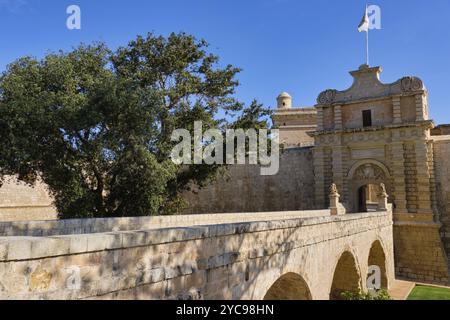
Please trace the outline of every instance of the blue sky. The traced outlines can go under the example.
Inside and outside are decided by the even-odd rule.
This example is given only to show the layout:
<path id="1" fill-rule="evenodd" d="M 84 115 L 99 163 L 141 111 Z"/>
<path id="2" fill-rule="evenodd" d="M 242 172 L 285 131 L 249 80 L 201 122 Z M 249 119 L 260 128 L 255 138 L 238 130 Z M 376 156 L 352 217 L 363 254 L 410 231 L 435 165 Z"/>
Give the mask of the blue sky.
<path id="1" fill-rule="evenodd" d="M 138 34 L 145 34 L 149 31 L 166 35 L 171 32 L 184 31 L 205 39 L 211 44 L 211 50 L 219 55 L 224 64 L 230 63 L 244 69 L 239 78 L 241 84 L 237 93 L 239 98 L 249 103 L 254 97 L 268 106 L 274 106 L 277 94 L 287 90 L 293 97 L 295 106 L 312 106 L 318 94 L 326 88 L 346 89 L 353 81 L 347 71 L 357 69 L 364 61 L 364 35 L 357 32 L 357 26 L 361 19 L 366 1 L 358 0 L 194 0 L 18 0 L 0 0 L 0 70 L 4 70 L 8 63 L 23 55 L 42 57 L 46 52 L 72 48 L 81 42 L 104 41 L 113 49 L 120 45 L 124 45 Z M 383 82 L 392 82 L 406 75 L 415 75 L 422 78 L 430 92 L 430 102 L 431 114 L 437 123 L 450 123 L 450 27 L 448 22 L 449 0 L 381 0 L 368 3 L 379 5 L 382 11 L 382 30 L 371 31 L 371 65 L 381 65 L 384 70 L 382 77 Z M 66 25 L 66 8 L 72 4 L 80 5 L 82 12 L 82 30 L 67 30 Z"/>

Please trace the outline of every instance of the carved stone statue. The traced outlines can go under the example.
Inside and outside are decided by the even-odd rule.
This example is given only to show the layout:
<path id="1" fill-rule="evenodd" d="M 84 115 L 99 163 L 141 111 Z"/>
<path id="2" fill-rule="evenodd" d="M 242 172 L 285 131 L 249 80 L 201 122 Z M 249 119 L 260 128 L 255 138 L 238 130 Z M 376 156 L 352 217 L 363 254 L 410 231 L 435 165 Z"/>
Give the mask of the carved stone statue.
<path id="1" fill-rule="evenodd" d="M 334 182 L 330 187 L 330 196 L 338 196 L 339 198 L 339 195 L 336 184 Z"/>
<path id="2" fill-rule="evenodd" d="M 335 183 L 332 183 L 330 187 L 330 193 L 329 197 L 330 201 L 330 209 L 331 215 L 341 215 L 346 214 L 346 211 L 344 207 L 340 202 L 340 195 L 339 195 L 337 187 Z"/>
<path id="3" fill-rule="evenodd" d="M 386 195 L 387 197 L 386 187 L 384 183 L 381 183 L 380 186 L 380 195 Z"/>
<path id="4" fill-rule="evenodd" d="M 379 185 L 379 189 L 380 191 L 378 195 L 378 211 L 386 211 L 388 207 L 388 195 L 386 191 L 386 187 L 384 183 L 382 183 Z"/>

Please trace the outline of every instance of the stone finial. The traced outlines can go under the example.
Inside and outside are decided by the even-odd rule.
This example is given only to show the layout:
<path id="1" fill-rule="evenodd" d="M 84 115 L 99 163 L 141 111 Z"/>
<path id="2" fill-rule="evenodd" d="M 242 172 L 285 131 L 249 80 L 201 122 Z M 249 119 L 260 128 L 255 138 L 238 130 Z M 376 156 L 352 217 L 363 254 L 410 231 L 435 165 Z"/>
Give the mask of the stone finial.
<path id="1" fill-rule="evenodd" d="M 386 187 L 384 183 L 381 183 L 379 187 L 380 191 L 378 195 L 378 211 L 386 211 L 388 208 L 388 197 L 389 197 L 386 191 Z"/>
<path id="2" fill-rule="evenodd" d="M 330 187 L 330 192 L 329 196 L 330 200 L 330 207 L 331 215 L 341 215 L 346 213 L 345 209 L 341 203 L 340 202 L 340 197 L 336 184 L 333 183 Z"/>

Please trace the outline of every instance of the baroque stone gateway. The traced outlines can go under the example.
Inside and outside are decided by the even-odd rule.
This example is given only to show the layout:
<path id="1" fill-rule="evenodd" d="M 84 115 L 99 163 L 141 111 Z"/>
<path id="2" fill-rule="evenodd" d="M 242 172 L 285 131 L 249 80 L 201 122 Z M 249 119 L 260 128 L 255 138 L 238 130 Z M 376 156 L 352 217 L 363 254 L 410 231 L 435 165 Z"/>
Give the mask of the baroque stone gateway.
<path id="1" fill-rule="evenodd" d="M 437 126 L 429 119 L 428 92 L 423 82 L 416 77 L 404 77 L 389 85 L 380 81 L 381 68 L 364 65 L 350 73 L 354 79 L 353 85 L 345 91 L 330 89 L 320 94 L 314 107 L 293 108 L 291 95 L 283 93 L 277 98 L 277 109 L 273 117 L 274 125 L 280 129 L 280 139 L 287 148 L 281 157 L 279 174 L 272 176 L 261 176 L 257 165 L 232 165 L 228 176 L 203 189 L 186 192 L 185 197 L 190 206 L 182 216 L 58 221 L 44 186 L 40 185 L 34 190 L 11 182 L 0 189 L 0 240 L 0 298 L 15 299 L 311 299 L 339 299 L 343 291 L 368 290 L 366 280 L 371 266 L 381 267 L 381 287 L 389 289 L 396 276 L 426 282 L 449 284 L 450 225 L 450 125 Z"/>

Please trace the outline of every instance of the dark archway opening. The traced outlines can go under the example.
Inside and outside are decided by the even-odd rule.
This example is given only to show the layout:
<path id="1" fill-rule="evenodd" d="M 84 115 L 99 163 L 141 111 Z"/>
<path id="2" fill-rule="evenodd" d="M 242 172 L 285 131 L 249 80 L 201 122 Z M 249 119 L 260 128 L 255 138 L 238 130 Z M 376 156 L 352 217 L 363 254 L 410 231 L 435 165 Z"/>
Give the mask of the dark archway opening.
<path id="1" fill-rule="evenodd" d="M 375 212 L 377 211 L 378 203 L 378 195 L 380 192 L 380 188 L 378 185 L 372 184 L 366 184 L 368 185 L 361 186 L 358 190 L 358 212 Z"/>
<path id="2" fill-rule="evenodd" d="M 359 292 L 361 288 L 361 281 L 357 266 L 356 261 L 353 256 L 350 252 L 347 251 L 343 253 L 338 262 L 334 273 L 332 286 L 330 292 L 330 300 L 343 300 L 342 293 L 346 292 L 350 292 L 355 293 Z"/>
<path id="3" fill-rule="evenodd" d="M 388 283 L 386 269 L 386 257 L 382 246 L 380 242 L 381 241 L 376 240 L 378 241 L 374 242 L 370 250 L 368 261 L 368 267 L 375 266 L 379 267 L 381 272 L 380 276 L 381 287 L 380 289 L 387 289 L 388 287 Z"/>
<path id="4" fill-rule="evenodd" d="M 264 300 L 312 300 L 311 294 L 309 288 L 307 284 L 301 276 L 295 273 L 287 273 L 278 279 L 271 287 L 265 295 Z"/>

